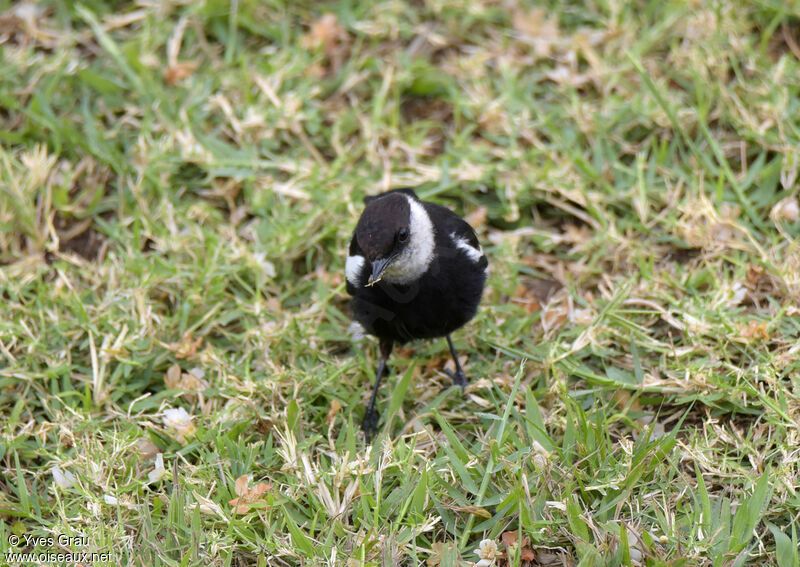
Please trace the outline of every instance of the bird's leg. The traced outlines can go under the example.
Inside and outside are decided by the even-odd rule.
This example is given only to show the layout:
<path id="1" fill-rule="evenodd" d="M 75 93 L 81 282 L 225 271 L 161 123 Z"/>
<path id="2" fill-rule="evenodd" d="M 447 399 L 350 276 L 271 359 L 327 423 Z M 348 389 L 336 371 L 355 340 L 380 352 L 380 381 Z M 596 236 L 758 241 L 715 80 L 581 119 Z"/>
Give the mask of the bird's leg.
<path id="1" fill-rule="evenodd" d="M 373 391 L 361 425 L 364 432 L 368 444 L 373 434 L 377 432 L 378 414 L 374 407 L 377 394 L 383 374 L 387 369 L 386 363 L 393 347 L 393 341 L 390 339 L 381 339 L 380 344 L 381 358 L 377 372 L 376 379 Z"/>
<path id="2" fill-rule="evenodd" d="M 463 371 L 458 358 L 452 341 L 449 334 L 446 337 L 453 360 L 456 368 L 456 372 L 445 371 L 453 380 L 454 385 L 458 385 L 464 390 L 468 381 L 466 376 Z"/>

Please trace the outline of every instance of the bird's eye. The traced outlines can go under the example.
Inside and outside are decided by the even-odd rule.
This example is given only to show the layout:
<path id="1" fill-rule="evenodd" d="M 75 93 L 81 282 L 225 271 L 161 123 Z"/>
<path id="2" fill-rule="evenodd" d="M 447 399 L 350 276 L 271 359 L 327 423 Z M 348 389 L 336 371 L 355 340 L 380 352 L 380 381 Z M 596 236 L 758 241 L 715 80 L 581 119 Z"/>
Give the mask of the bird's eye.
<path id="1" fill-rule="evenodd" d="M 399 242 L 403 243 L 407 241 L 409 236 L 409 233 L 407 228 L 403 227 L 398 232 L 398 238 Z"/>

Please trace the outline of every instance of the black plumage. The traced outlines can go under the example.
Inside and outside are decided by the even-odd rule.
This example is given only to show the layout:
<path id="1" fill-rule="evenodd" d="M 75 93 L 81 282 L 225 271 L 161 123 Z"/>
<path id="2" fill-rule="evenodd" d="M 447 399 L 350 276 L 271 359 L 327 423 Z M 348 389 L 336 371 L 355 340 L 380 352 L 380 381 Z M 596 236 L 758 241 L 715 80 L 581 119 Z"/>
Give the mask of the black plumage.
<path id="1" fill-rule="evenodd" d="M 473 228 L 455 213 L 440 205 L 419 200 L 412 189 L 400 189 L 365 199 L 366 206 L 359 220 L 350 243 L 346 268 L 348 293 L 353 297 L 352 304 L 354 319 L 366 332 L 380 339 L 381 359 L 371 400 L 361 424 L 368 438 L 377 428 L 377 414 L 374 408 L 376 394 L 390 354 L 395 343 L 401 344 L 414 339 L 446 337 L 457 371 L 451 374 L 455 384 L 465 386 L 467 381 L 455 352 L 450 334 L 470 320 L 475 314 L 480 301 L 486 278 L 487 261 Z"/>

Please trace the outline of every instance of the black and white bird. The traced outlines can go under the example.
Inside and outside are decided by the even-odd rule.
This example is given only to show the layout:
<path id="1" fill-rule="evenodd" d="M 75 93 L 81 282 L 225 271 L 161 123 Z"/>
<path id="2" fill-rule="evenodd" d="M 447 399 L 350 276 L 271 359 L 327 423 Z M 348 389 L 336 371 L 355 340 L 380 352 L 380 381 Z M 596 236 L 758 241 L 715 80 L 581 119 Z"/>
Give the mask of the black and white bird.
<path id="1" fill-rule="evenodd" d="M 394 344 L 419 339 L 446 337 L 456 370 L 450 374 L 455 384 L 464 387 L 468 382 L 457 357 L 450 334 L 475 316 L 486 280 L 488 261 L 472 227 L 455 213 L 440 205 L 420 200 L 412 189 L 398 189 L 365 199 L 366 206 L 358 222 L 350 242 L 345 271 L 347 292 L 353 297 L 354 324 L 379 339 L 381 356 L 373 392 L 361 425 L 368 439 L 377 430 L 378 416 L 375 406 L 377 392 Z"/>

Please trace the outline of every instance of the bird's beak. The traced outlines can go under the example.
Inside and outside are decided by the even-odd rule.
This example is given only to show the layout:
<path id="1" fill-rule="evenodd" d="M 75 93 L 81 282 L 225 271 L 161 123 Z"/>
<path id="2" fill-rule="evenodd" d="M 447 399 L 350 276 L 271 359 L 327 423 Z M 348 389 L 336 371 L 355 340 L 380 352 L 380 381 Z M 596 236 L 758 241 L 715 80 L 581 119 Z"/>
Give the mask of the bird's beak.
<path id="1" fill-rule="evenodd" d="M 393 256 L 377 259 L 371 262 L 372 268 L 372 272 L 365 287 L 370 287 L 378 283 L 382 278 L 385 272 L 394 258 Z"/>

